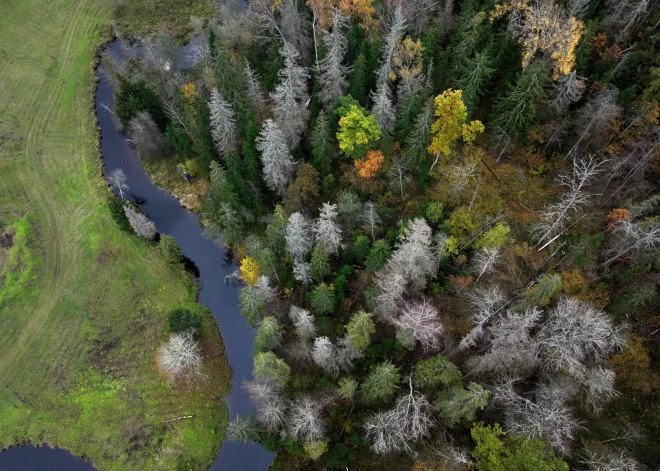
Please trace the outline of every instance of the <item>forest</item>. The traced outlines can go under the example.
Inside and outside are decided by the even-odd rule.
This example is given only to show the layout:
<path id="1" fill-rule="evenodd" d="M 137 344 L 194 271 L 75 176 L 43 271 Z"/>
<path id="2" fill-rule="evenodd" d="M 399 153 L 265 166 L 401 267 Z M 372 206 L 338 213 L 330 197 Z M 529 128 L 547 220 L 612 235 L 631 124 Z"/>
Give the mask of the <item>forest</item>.
<path id="1" fill-rule="evenodd" d="M 257 409 L 254 415 L 232 418 L 227 432 L 234 441 L 255 441 L 278 454 L 271 470 L 558 471 L 565 470 L 615 471 L 657 470 L 660 462 L 660 298 L 658 291 L 660 260 L 660 48 L 658 3 L 648 0 L 252 0 L 246 3 L 219 1 L 212 19 L 192 18 L 185 34 L 194 38 L 194 66 L 181 68 L 180 37 L 165 29 L 137 38 L 142 52 L 137 54 L 117 23 L 114 33 L 125 43 L 126 59 L 105 58 L 117 86 L 116 117 L 154 176 L 190 193 L 208 237 L 224 241 L 239 267 L 225 282 L 239 285 L 241 314 L 257 333 L 253 349 L 253 379 L 242 384 Z M 192 379 L 198 372 L 192 317 L 181 311 L 169 319 L 179 333 L 160 365 L 171 374 Z M 156 230 L 136 205 L 117 198 L 110 205 L 117 224 L 151 240 Z M 166 254 L 178 261 L 182 257 L 171 237 L 159 240 Z M 122 197 L 126 182 L 120 171 L 109 178 Z"/>

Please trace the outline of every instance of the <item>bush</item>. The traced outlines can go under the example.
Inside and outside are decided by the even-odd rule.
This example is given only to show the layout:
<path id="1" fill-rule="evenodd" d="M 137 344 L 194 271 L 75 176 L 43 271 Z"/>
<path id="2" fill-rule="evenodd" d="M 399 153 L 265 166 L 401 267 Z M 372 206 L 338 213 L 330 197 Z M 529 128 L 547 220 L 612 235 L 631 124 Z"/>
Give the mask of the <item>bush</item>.
<path id="1" fill-rule="evenodd" d="M 193 312 L 186 308 L 174 308 L 168 312 L 168 326 L 170 331 L 174 333 L 179 332 L 192 331 L 197 335 L 201 333 L 202 321 L 201 315 L 197 312 Z"/>
<path id="2" fill-rule="evenodd" d="M 159 244 L 160 248 L 166 259 L 168 263 L 175 264 L 180 263 L 183 259 L 183 253 L 175 238 L 173 236 L 165 235 L 161 235 Z"/>
<path id="3" fill-rule="evenodd" d="M 121 230 L 128 232 L 133 232 L 132 228 L 125 213 L 124 209 L 124 205 L 123 201 L 119 199 L 114 196 L 110 196 L 107 200 L 108 207 L 112 218 Z"/>

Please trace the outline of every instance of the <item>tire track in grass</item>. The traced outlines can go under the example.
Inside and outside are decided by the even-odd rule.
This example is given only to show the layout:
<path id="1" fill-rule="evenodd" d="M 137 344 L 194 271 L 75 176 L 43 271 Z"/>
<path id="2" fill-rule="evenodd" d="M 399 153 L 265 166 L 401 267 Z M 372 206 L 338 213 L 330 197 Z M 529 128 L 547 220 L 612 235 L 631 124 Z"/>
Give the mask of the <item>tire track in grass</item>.
<path id="1" fill-rule="evenodd" d="M 0 384 L 4 383 L 6 378 L 27 350 L 32 339 L 39 335 L 50 313 L 61 294 L 66 283 L 66 278 L 63 274 L 67 264 L 72 262 L 75 254 L 66 254 L 64 248 L 61 214 L 56 203 L 49 193 L 49 189 L 41 175 L 42 164 L 37 153 L 40 131 L 45 124 L 52 106 L 60 91 L 64 72 L 72 59 L 71 48 L 74 38 L 78 36 L 78 26 L 85 6 L 89 0 L 79 0 L 75 11 L 68 25 L 69 34 L 61 49 L 61 65 L 57 79 L 52 82 L 42 103 L 30 125 L 26 140 L 25 156 L 28 175 L 22 175 L 24 185 L 32 195 L 31 203 L 37 204 L 49 230 L 45 242 L 46 252 L 50 259 L 44 275 L 43 286 L 35 309 L 30 319 L 10 349 L 0 357 Z"/>

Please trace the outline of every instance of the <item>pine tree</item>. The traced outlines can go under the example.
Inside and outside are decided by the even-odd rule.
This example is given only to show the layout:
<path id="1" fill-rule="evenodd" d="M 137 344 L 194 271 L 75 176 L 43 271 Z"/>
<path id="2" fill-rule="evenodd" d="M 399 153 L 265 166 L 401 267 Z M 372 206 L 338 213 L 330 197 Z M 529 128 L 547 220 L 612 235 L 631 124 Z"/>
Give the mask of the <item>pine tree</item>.
<path id="1" fill-rule="evenodd" d="M 311 162 L 322 177 L 330 173 L 332 165 L 332 157 L 335 151 L 336 144 L 332 134 L 330 123 L 324 111 L 321 111 L 317 117 L 316 124 L 312 132 L 311 137 L 312 155 L 313 157 Z"/>
<path id="2" fill-rule="evenodd" d="M 349 72 L 349 68 L 342 64 L 347 49 L 348 43 L 346 35 L 344 31 L 348 23 L 348 18 L 342 15 L 338 9 L 334 7 L 332 15 L 332 31 L 325 35 L 324 41 L 326 50 L 326 57 L 319 62 L 319 71 L 320 75 L 319 80 L 321 87 L 320 98 L 327 106 L 331 106 L 339 97 L 344 95 L 348 85 L 347 78 Z"/>
<path id="3" fill-rule="evenodd" d="M 317 282 L 321 282 L 330 273 L 330 269 L 329 258 L 327 253 L 323 245 L 317 244 L 314 249 L 312 253 L 311 261 L 312 265 L 312 273 L 314 278 Z"/>
<path id="4" fill-rule="evenodd" d="M 264 122 L 260 135 L 256 141 L 256 147 L 261 153 L 261 160 L 263 167 L 263 178 L 269 188 L 282 196 L 288 184 L 293 176 L 295 165 L 286 142 L 284 134 L 273 120 L 269 119 Z"/>
<path id="5" fill-rule="evenodd" d="M 326 314 L 332 312 L 334 309 L 335 299 L 335 295 L 331 287 L 324 283 L 320 283 L 317 287 L 312 290 L 309 294 L 310 301 L 313 311 L 320 314 Z"/>
<path id="6" fill-rule="evenodd" d="M 462 97 L 469 116 L 476 110 L 482 95 L 487 91 L 485 86 L 495 71 L 492 66 L 493 62 L 488 48 L 483 51 L 478 53 L 472 58 L 467 59 L 464 64 L 460 69 L 460 77 L 456 83 L 456 88 L 463 91 Z"/>
<path id="7" fill-rule="evenodd" d="M 219 154 L 224 156 L 225 152 L 234 149 L 236 137 L 234 113 L 229 103 L 224 100 L 216 88 L 213 88 L 211 92 L 211 99 L 208 104 L 210 112 L 210 122 L 213 139 Z"/>
<path id="8" fill-rule="evenodd" d="M 543 61 L 537 60 L 528 65 L 519 76 L 514 87 L 510 89 L 506 96 L 498 101 L 495 106 L 496 114 L 494 123 L 510 136 L 516 138 L 522 135 L 535 118 L 538 103 L 545 95 L 544 87 L 548 79 L 548 71 Z"/>
<path id="9" fill-rule="evenodd" d="M 307 80 L 309 76 L 307 69 L 298 65 L 299 54 L 293 45 L 285 43 L 280 52 L 284 60 L 284 67 L 277 73 L 280 81 L 271 95 L 274 103 L 274 113 L 278 123 L 281 128 L 290 149 L 297 147 L 306 128 L 309 115 L 307 105 L 309 98 L 307 90 Z"/>

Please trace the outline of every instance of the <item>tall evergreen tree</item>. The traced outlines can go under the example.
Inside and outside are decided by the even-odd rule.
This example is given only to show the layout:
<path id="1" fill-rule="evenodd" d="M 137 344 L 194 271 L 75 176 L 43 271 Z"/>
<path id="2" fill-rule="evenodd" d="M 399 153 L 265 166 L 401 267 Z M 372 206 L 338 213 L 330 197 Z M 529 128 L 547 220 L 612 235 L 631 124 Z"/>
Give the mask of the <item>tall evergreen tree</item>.
<path id="1" fill-rule="evenodd" d="M 472 114 L 476 109 L 480 101 L 481 96 L 486 92 L 485 86 L 495 71 L 488 47 L 483 51 L 478 53 L 472 58 L 467 59 L 463 65 L 460 65 L 460 76 L 456 83 L 456 88 L 463 91 L 462 97 L 468 112 L 468 116 Z"/>
<path id="2" fill-rule="evenodd" d="M 318 116 L 313 130 L 311 135 L 312 157 L 313 157 L 311 162 L 318 172 L 323 177 L 331 172 L 332 156 L 335 152 L 336 146 L 335 140 L 333 136 L 329 120 L 324 111 L 321 111 Z"/>

